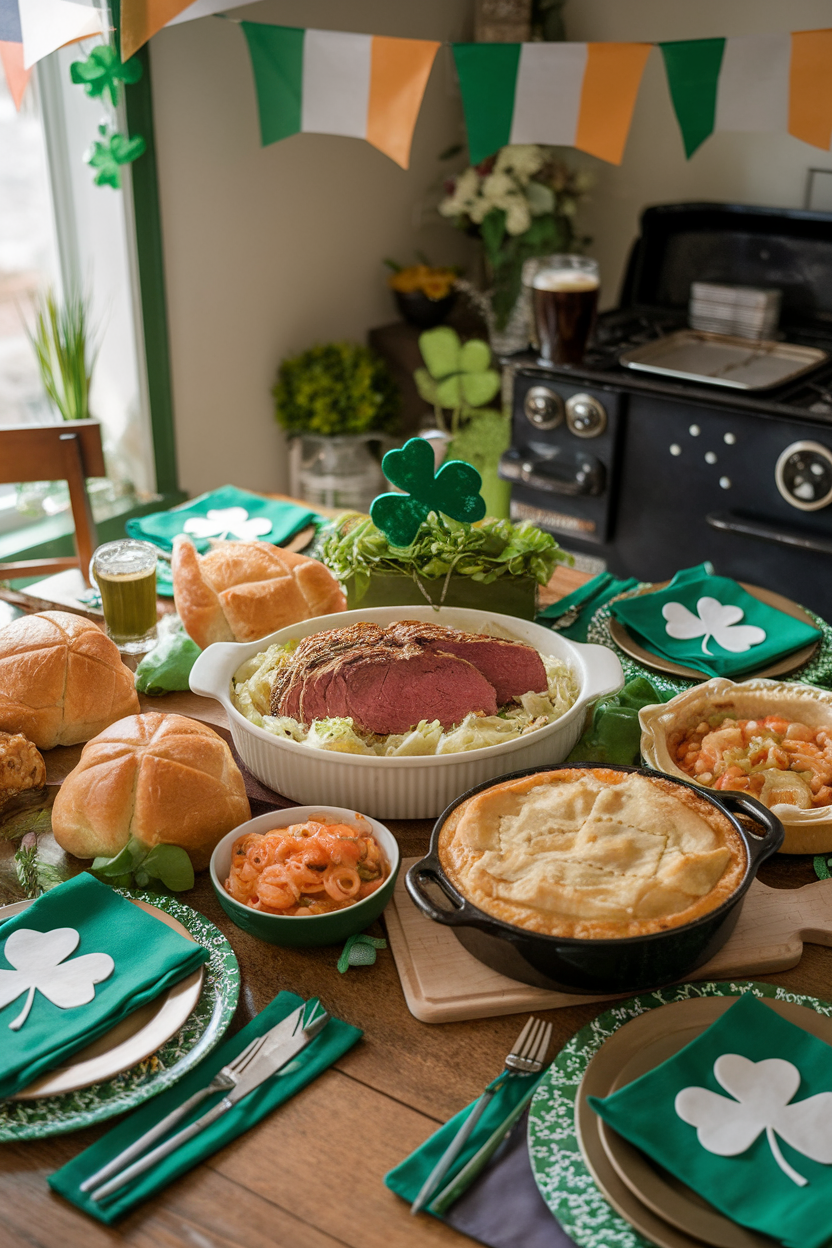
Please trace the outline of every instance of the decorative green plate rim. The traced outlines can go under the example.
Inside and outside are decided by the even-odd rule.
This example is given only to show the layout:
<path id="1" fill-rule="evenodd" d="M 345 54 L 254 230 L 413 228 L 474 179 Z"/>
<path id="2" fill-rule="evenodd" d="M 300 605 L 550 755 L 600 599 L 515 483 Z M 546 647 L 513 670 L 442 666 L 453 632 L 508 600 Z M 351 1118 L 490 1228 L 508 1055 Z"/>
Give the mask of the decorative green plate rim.
<path id="1" fill-rule="evenodd" d="M 136 897 L 168 913 L 181 922 L 195 940 L 209 950 L 210 956 L 204 967 L 203 987 L 196 1007 L 182 1028 L 154 1054 L 110 1080 L 65 1094 L 28 1101 L 0 1100 L 0 1141 L 41 1138 L 85 1128 L 131 1109 L 160 1093 L 175 1083 L 206 1056 L 222 1038 L 235 1012 L 240 990 L 240 973 L 237 959 L 228 941 L 214 924 L 203 915 L 175 897 L 117 890 L 124 897 Z"/>
<path id="2" fill-rule="evenodd" d="M 740 996 L 749 991 L 758 997 L 779 1000 L 805 1006 L 832 1018 L 832 1004 L 773 985 L 747 981 L 686 984 L 653 991 L 616 1004 L 578 1031 L 561 1050 L 537 1090 L 529 1113 L 528 1144 L 532 1171 L 539 1190 L 550 1211 L 579 1248 L 654 1248 L 653 1244 L 613 1209 L 597 1186 L 582 1157 L 575 1129 L 575 1103 L 579 1087 L 590 1060 L 613 1033 L 632 1019 L 652 1009 L 683 1000 L 717 996 Z"/>

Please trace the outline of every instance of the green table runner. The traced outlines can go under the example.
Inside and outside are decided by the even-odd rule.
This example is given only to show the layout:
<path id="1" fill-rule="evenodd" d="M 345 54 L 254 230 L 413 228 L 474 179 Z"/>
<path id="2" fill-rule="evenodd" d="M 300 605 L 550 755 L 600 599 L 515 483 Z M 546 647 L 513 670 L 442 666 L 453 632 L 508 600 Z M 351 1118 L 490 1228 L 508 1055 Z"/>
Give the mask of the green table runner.
<path id="1" fill-rule="evenodd" d="M 0 1097 L 9 1097 L 117 1024 L 122 1019 L 197 969 L 210 956 L 203 946 L 190 941 L 85 872 L 47 892 L 23 911 L 0 926 Z"/>
<path id="2" fill-rule="evenodd" d="M 250 1128 L 316 1078 L 357 1042 L 363 1032 L 334 1018 L 286 1069 L 268 1080 L 202 1132 L 104 1202 L 94 1203 L 79 1185 L 199 1089 L 205 1087 L 222 1067 L 234 1059 L 251 1040 L 267 1031 L 302 1004 L 302 998 L 283 991 L 244 1028 L 209 1055 L 179 1083 L 138 1110 L 85 1151 L 47 1179 L 51 1187 L 81 1209 L 108 1225 L 113 1223 L 178 1177 Z M 223 1098 L 220 1092 L 202 1102 L 178 1125 L 177 1130 L 198 1119 Z M 281 1176 L 276 1175 L 276 1196 L 278 1200 Z M 359 1140 L 350 1145 L 360 1150 Z"/>
<path id="3" fill-rule="evenodd" d="M 589 1097 L 589 1103 L 613 1128 L 738 1223 L 778 1239 L 789 1248 L 824 1248 L 832 1239 L 832 1048 L 746 994 L 698 1038 L 657 1068 L 606 1098 Z"/>

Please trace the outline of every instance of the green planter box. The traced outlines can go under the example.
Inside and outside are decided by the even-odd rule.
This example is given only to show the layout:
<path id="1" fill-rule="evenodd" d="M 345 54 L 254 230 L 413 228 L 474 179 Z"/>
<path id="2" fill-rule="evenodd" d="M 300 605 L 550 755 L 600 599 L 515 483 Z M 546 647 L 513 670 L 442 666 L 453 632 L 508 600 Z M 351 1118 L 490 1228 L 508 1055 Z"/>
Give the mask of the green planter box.
<path id="1" fill-rule="evenodd" d="M 350 577 L 343 584 L 349 609 L 389 606 L 425 606 L 429 601 L 435 605 L 483 610 L 533 620 L 536 614 L 537 582 L 533 577 L 517 577 L 505 576 L 490 584 L 482 584 L 468 577 L 451 575 L 443 600 L 446 578 L 429 579 L 421 578 L 418 585 L 412 576 L 392 573 L 371 574 L 370 582 L 363 594 L 358 595 L 354 578 Z"/>

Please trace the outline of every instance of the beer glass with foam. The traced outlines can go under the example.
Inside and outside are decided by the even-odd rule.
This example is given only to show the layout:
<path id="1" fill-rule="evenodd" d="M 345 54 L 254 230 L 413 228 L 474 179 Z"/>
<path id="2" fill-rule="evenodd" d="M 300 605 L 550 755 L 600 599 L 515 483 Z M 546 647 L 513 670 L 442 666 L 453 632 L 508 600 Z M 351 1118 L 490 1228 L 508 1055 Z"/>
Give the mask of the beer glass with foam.
<path id="1" fill-rule="evenodd" d="M 533 308 L 541 363 L 561 365 L 580 365 L 595 320 L 599 291 L 599 272 L 596 260 L 576 255 L 556 255 L 538 260 L 532 280 Z"/>

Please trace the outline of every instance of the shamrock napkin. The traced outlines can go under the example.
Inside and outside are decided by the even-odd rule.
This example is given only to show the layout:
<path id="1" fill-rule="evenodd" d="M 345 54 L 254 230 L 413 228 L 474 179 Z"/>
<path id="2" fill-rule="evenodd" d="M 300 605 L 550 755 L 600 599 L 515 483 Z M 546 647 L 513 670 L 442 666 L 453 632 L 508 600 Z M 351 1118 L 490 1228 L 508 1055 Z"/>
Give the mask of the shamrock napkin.
<path id="1" fill-rule="evenodd" d="M 667 1062 L 604 1099 L 589 1097 L 590 1106 L 616 1130 L 733 1220 L 779 1240 L 790 1248 L 822 1248 L 832 1241 L 832 1048 L 774 1012 L 747 992 L 714 1024 Z"/>
<path id="2" fill-rule="evenodd" d="M 210 956 L 204 947 L 185 938 L 85 872 L 48 891 L 29 907 L 0 926 L 0 1097 L 8 1097 L 25 1087 L 44 1071 L 55 1067 L 133 1012 L 197 969 Z"/>
<path id="3" fill-rule="evenodd" d="M 711 676 L 735 677 L 763 667 L 821 637 L 821 631 L 754 598 L 732 579 L 713 575 L 711 565 L 704 564 L 677 573 L 669 585 L 662 590 L 621 600 L 612 604 L 611 611 L 641 644 L 653 653 Z"/>
<path id="4" fill-rule="evenodd" d="M 150 1101 L 48 1179 L 50 1186 L 81 1209 L 109 1225 L 244 1132 L 307 1085 L 342 1056 L 362 1035 L 361 1031 L 337 1019 L 331 1019 L 315 1039 L 285 1069 L 269 1079 L 203 1131 L 109 1199 L 99 1203 L 91 1202 L 87 1193 L 80 1192 L 80 1184 L 198 1090 L 206 1086 L 222 1067 L 234 1059 L 250 1041 L 267 1031 L 303 1003 L 301 997 L 283 991 L 243 1029 L 222 1044 L 173 1087 Z M 181 1129 L 200 1117 L 223 1098 L 220 1092 L 202 1102 L 176 1128 Z"/>
<path id="5" fill-rule="evenodd" d="M 536 622 L 545 625 L 562 618 L 567 612 L 574 611 L 578 612 L 573 623 L 558 630 L 566 637 L 581 642 L 586 642 L 589 624 L 595 612 L 612 598 L 638 586 L 638 581 L 632 577 L 621 581 L 608 572 L 602 572 L 571 593 L 551 604 L 538 613 Z"/>

